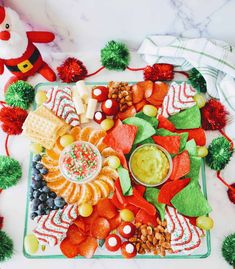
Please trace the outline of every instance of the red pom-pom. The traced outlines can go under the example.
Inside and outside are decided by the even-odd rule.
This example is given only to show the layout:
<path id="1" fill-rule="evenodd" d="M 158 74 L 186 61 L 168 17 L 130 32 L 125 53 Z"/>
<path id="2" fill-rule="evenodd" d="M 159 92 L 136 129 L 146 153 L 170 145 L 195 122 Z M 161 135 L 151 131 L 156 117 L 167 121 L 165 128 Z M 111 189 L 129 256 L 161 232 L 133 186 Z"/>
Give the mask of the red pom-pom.
<path id="1" fill-rule="evenodd" d="M 228 113 L 223 105 L 218 101 L 214 99 L 210 99 L 206 104 L 201 110 L 202 121 L 202 125 L 203 129 L 208 130 L 220 130 L 224 128 L 228 120 Z"/>
<path id="2" fill-rule="evenodd" d="M 3 226 L 3 221 L 4 219 L 1 215 L 0 218 L 0 230 L 1 230 Z"/>
<path id="3" fill-rule="evenodd" d="M 172 80 L 174 76 L 173 69 L 173 65 L 169 64 L 155 64 L 152 66 L 147 66 L 144 70 L 144 79 L 146 80 L 150 80 L 154 82 L 154 81 L 161 80 Z"/>
<path id="4" fill-rule="evenodd" d="M 235 183 L 231 184 L 230 186 L 234 188 L 234 192 L 232 189 L 228 189 L 227 193 L 228 195 L 229 200 L 234 204 L 235 204 Z"/>
<path id="5" fill-rule="evenodd" d="M 22 126 L 28 114 L 27 111 L 17 107 L 3 107 L 0 111 L 0 121 L 2 122 L 2 126 L 1 126 L 3 131 L 10 135 L 17 135 L 22 133 Z"/>
<path id="6" fill-rule="evenodd" d="M 63 64 L 58 67 L 57 68 L 59 78 L 64 82 L 69 83 L 76 82 L 85 78 L 88 72 L 86 68 L 83 63 L 79 60 L 75 58 L 70 57 L 66 59 Z"/>

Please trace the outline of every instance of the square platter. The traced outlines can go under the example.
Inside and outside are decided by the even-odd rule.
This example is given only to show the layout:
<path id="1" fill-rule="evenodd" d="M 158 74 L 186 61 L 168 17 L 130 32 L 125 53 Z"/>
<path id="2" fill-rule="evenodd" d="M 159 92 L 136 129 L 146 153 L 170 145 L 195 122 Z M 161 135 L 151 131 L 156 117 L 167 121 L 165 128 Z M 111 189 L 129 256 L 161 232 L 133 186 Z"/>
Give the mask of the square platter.
<path id="1" fill-rule="evenodd" d="M 210 232 L 205 231 L 205 236 L 201 240 L 201 245 L 190 255 L 182 253 L 168 254 L 164 257 L 157 255 L 150 254 L 140 255 L 138 254 L 134 259 L 194 259 L 205 258 L 209 256 L 211 251 Z M 36 254 L 31 254 L 27 253 L 23 245 L 23 252 L 24 256 L 30 259 L 61 259 L 66 258 L 61 252 L 59 245 L 52 247 L 46 246 L 46 249 L 44 251 L 40 249 Z M 35 223 L 30 217 L 31 210 L 30 207 L 30 187 L 32 175 L 31 163 L 32 161 L 33 155 L 31 152 L 30 157 L 28 176 L 28 185 L 27 196 L 26 211 L 25 220 L 24 237 L 28 234 L 32 232 L 35 227 Z M 91 258 L 106 259 L 121 259 L 123 258 L 120 251 L 114 252 L 110 252 L 105 249 L 105 245 L 97 248 L 95 255 Z M 201 164 L 201 170 L 199 178 L 199 182 L 201 186 L 202 191 L 206 199 L 207 197 L 205 167 L 204 161 L 202 159 Z M 69 86 L 73 86 L 73 84 L 57 83 L 40 83 L 35 87 L 35 91 L 43 90 L 47 90 L 54 86 L 64 87 Z M 87 86 L 91 87 L 95 85 L 107 85 L 107 82 L 86 82 Z M 76 259 L 84 259 L 80 256 L 77 256 Z M 136 82 L 127 82 L 130 84 L 134 84 Z M 92 123 L 88 123 L 91 125 L 96 125 L 98 124 Z M 34 109 L 36 108 L 36 104 L 34 104 Z"/>

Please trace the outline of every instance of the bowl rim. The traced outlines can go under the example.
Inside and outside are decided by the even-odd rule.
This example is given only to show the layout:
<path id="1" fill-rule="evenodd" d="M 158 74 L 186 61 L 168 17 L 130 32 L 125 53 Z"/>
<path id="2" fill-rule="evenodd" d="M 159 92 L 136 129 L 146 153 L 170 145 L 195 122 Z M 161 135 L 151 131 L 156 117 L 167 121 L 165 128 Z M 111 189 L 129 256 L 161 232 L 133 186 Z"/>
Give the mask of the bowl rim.
<path id="1" fill-rule="evenodd" d="M 173 166 L 172 158 L 170 154 L 166 149 L 161 146 L 157 144 L 149 143 L 147 143 L 139 146 L 132 152 L 128 163 L 129 163 L 129 169 L 131 173 L 132 176 L 136 182 L 144 186 L 149 187 L 156 187 L 161 185 L 165 183 L 169 178 L 172 172 Z M 153 146 L 157 148 L 163 152 L 167 158 L 169 162 L 169 168 L 168 172 L 166 176 L 160 183 L 154 184 L 148 184 L 143 182 L 135 176 L 132 170 L 131 163 L 131 159 L 132 161 L 133 156 L 136 152 L 138 150 L 141 148 L 145 147 L 148 146 Z"/>
<path id="2" fill-rule="evenodd" d="M 97 147 L 93 144 L 87 141 L 74 141 L 74 142 L 67 146 L 61 151 L 59 159 L 59 168 L 62 175 L 68 180 L 73 183 L 80 184 L 88 183 L 89 182 L 93 180 L 97 177 L 100 172 L 102 168 L 102 157 L 100 152 Z M 99 161 L 99 163 L 95 173 L 79 181 L 73 180 L 68 177 L 64 172 L 62 166 L 62 159 L 64 154 L 67 149 L 73 147 L 71 146 L 75 144 L 85 144 L 91 146 L 93 150 L 94 150 L 98 153 L 97 154 Z"/>

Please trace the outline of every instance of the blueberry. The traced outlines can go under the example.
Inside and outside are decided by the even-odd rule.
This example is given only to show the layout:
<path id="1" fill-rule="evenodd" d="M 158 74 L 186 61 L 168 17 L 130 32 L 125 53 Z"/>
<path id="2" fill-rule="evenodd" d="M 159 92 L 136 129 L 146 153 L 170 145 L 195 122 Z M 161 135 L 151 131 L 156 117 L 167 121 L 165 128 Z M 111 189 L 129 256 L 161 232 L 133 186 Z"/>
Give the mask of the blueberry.
<path id="1" fill-rule="evenodd" d="M 43 210 L 38 210 L 38 215 L 40 215 L 40 216 L 45 214 L 45 211 Z"/>
<path id="2" fill-rule="evenodd" d="M 46 168 L 42 168 L 41 170 L 40 168 L 40 172 L 42 175 L 46 175 L 48 173 L 48 169 Z"/>
<path id="3" fill-rule="evenodd" d="M 40 206 L 38 205 L 42 202 L 37 198 L 36 198 L 32 201 L 33 203 L 33 205 L 38 206 Z"/>
<path id="4" fill-rule="evenodd" d="M 35 189 L 39 189 L 41 187 L 41 183 L 42 182 L 38 181 L 33 180 L 31 184 L 32 188 Z"/>
<path id="5" fill-rule="evenodd" d="M 42 202 L 40 205 L 39 203 L 38 210 L 44 210 L 45 208 L 45 206 Z"/>
<path id="6" fill-rule="evenodd" d="M 32 220 L 34 220 L 34 218 L 38 216 L 37 212 L 32 212 L 30 217 L 31 217 Z"/>
<path id="7" fill-rule="evenodd" d="M 33 194 L 34 190 L 34 189 L 31 185 L 30 187 L 30 194 Z"/>
<path id="8" fill-rule="evenodd" d="M 33 176 L 38 175 L 36 174 L 40 174 L 40 172 L 37 168 L 33 168 L 32 171 Z"/>
<path id="9" fill-rule="evenodd" d="M 37 205 L 35 205 L 33 203 L 31 204 L 31 209 L 32 211 L 37 211 L 38 210 L 38 206 Z M 32 201 L 33 202 L 33 201 Z"/>
<path id="10" fill-rule="evenodd" d="M 35 190 L 33 193 L 33 197 L 35 198 L 39 198 L 40 194 L 41 194 L 39 190 Z"/>
<path id="11" fill-rule="evenodd" d="M 54 201 L 55 205 L 59 208 L 63 208 L 65 204 L 65 202 L 63 198 L 61 197 L 56 197 Z"/>
<path id="12" fill-rule="evenodd" d="M 57 198 L 55 197 L 57 196 L 55 192 L 50 192 L 49 195 L 49 197 L 53 198 Z"/>
<path id="13" fill-rule="evenodd" d="M 38 169 L 38 170 L 43 168 L 43 165 L 41 163 L 37 163 L 36 165 L 36 169 Z"/>
<path id="14" fill-rule="evenodd" d="M 38 181 L 42 180 L 42 175 L 40 174 L 36 174 L 35 176 L 35 180 Z"/>
<path id="15" fill-rule="evenodd" d="M 47 200 L 47 194 L 45 193 L 41 193 L 39 197 L 39 199 L 43 202 Z"/>
<path id="16" fill-rule="evenodd" d="M 33 158 L 33 161 L 37 162 L 42 160 L 40 159 L 42 158 L 40 154 L 36 154 Z"/>
<path id="17" fill-rule="evenodd" d="M 45 185 L 42 189 L 42 192 L 47 193 L 51 192 L 50 191 L 50 189 L 46 186 Z"/>
<path id="18" fill-rule="evenodd" d="M 47 207 L 54 208 L 54 199 L 52 198 L 48 198 L 46 202 L 46 204 L 49 206 Z"/>
<path id="19" fill-rule="evenodd" d="M 41 182 L 41 187 L 43 187 L 47 185 L 47 184 L 43 179 Z"/>
<path id="20" fill-rule="evenodd" d="M 33 168 L 36 168 L 37 162 L 33 161 L 31 165 Z"/>
<path id="21" fill-rule="evenodd" d="M 56 205 L 55 207 L 54 205 L 53 210 L 58 210 L 59 209 Z"/>
<path id="22" fill-rule="evenodd" d="M 33 195 L 30 195 L 30 200 L 31 202 L 34 198 Z"/>

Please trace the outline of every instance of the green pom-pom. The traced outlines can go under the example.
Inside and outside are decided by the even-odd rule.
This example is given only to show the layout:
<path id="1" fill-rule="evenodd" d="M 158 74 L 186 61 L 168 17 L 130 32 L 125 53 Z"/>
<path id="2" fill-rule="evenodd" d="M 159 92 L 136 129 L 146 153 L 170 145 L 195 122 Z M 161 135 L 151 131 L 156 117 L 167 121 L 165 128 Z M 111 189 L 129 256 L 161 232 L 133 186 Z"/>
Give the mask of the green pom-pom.
<path id="1" fill-rule="evenodd" d="M 27 110 L 31 104 L 33 102 L 35 93 L 34 90 L 33 86 L 26 82 L 21 80 L 20 80 L 15 83 L 11 84 L 8 88 L 6 92 L 5 99 L 6 103 L 11 106 L 16 107 L 23 108 L 21 109 Z"/>
<path id="2" fill-rule="evenodd" d="M 22 175 L 22 170 L 21 166 L 18 161 L 9 157 L 5 156 L 0 156 L 0 189 L 6 189 L 17 184 Z"/>
<path id="3" fill-rule="evenodd" d="M 110 70 L 115 70 L 120 71 L 125 70 L 129 63 L 130 57 L 129 51 L 126 45 L 120 42 L 115 41 L 111 40 L 113 41 L 108 42 L 105 47 L 101 50 L 101 62 L 103 66 Z"/>
<path id="4" fill-rule="evenodd" d="M 207 90 L 206 82 L 204 78 L 199 71 L 195 68 L 194 68 L 190 70 L 189 75 L 189 80 L 192 86 L 200 92 L 201 92 L 205 93 Z"/>
<path id="5" fill-rule="evenodd" d="M 222 248 L 222 254 L 225 259 L 228 263 L 234 267 L 235 265 L 235 233 L 226 237 L 223 243 Z"/>
<path id="6" fill-rule="evenodd" d="M 211 143 L 208 148 L 208 154 L 206 157 L 206 161 L 208 165 L 211 169 L 219 171 L 220 170 L 224 169 L 224 168 L 228 163 L 232 155 L 233 151 L 231 148 L 231 143 L 224 137 L 219 137 L 214 139 L 213 139 Z"/>
<path id="7" fill-rule="evenodd" d="M 3 262 L 8 260 L 12 257 L 13 253 L 13 242 L 11 238 L 9 238 L 9 237 L 5 232 L 1 231 L 0 232 L 0 262 Z"/>

